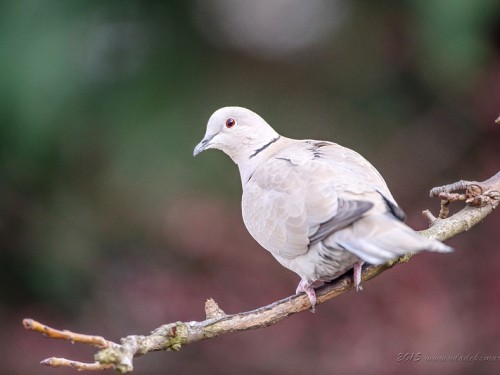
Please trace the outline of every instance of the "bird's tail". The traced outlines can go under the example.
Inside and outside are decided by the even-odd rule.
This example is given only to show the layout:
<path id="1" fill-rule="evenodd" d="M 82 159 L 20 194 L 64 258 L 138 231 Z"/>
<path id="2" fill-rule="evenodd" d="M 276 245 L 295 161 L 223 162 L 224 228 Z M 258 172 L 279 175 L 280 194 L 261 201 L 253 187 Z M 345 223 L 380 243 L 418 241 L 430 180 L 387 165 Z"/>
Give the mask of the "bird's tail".
<path id="1" fill-rule="evenodd" d="M 356 255 L 364 261 L 371 264 L 381 264 L 407 253 L 416 253 L 422 251 L 431 251 L 444 253 L 453 251 L 452 248 L 438 241 L 424 237 L 403 223 L 388 215 L 384 214 L 367 216 L 355 222 L 350 226 L 337 232 L 326 240 L 325 243 L 328 247 L 334 245 L 331 241 Z"/>

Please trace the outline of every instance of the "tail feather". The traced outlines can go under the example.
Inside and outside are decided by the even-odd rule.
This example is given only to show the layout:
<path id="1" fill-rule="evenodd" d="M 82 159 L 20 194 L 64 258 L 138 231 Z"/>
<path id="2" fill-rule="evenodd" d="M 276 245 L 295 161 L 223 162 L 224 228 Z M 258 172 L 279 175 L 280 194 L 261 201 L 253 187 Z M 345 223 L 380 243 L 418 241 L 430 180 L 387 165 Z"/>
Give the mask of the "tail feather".
<path id="1" fill-rule="evenodd" d="M 326 239 L 324 241 L 327 246 L 335 247 L 335 244 L 353 253 L 366 262 L 372 264 L 381 264 L 407 253 L 416 253 L 422 251 L 447 252 L 453 251 L 452 248 L 438 241 L 424 237 L 403 223 L 388 215 L 383 214 L 381 215 L 373 215 L 365 217 L 357 221 L 350 226 L 337 232 Z"/>

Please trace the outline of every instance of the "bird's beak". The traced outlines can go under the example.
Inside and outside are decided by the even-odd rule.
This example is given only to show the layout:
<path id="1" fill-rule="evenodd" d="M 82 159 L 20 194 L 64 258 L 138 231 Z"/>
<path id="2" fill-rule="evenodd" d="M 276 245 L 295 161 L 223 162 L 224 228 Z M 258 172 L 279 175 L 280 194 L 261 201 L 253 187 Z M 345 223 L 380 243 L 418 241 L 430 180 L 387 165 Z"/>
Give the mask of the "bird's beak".
<path id="1" fill-rule="evenodd" d="M 210 144 L 210 141 L 214 138 L 215 134 L 213 135 L 206 135 L 203 139 L 195 148 L 193 152 L 193 156 L 196 156 L 200 153 L 206 149 L 207 149 Z"/>

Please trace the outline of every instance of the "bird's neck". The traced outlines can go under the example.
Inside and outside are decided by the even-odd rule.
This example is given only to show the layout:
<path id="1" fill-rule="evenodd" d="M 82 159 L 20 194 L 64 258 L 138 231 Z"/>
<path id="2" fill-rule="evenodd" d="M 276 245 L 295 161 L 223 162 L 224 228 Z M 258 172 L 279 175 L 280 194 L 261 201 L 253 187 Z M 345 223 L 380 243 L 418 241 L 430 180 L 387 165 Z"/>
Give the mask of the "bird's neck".
<path id="1" fill-rule="evenodd" d="M 235 161 L 239 168 L 242 183 L 243 187 L 246 184 L 260 164 L 267 160 L 275 154 L 279 148 L 279 144 L 283 141 L 283 137 L 277 134 L 273 138 L 253 149 L 251 153 L 247 153 L 246 155 L 242 155 L 241 159 Z"/>

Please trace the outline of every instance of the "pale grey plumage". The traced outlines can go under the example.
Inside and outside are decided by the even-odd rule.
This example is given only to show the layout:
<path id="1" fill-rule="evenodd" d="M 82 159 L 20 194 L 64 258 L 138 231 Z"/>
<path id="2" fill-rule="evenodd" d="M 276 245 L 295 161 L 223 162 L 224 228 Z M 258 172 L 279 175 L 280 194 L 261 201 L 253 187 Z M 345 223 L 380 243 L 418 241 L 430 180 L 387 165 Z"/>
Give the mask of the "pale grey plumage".
<path id="1" fill-rule="evenodd" d="M 318 280 L 328 281 L 357 266 L 358 275 L 361 263 L 381 264 L 405 253 L 426 250 L 441 252 L 450 252 L 451 248 L 437 241 L 424 238 L 400 221 L 405 217 L 378 171 L 365 159 L 354 151 L 331 142 L 308 140 L 296 140 L 280 136 L 259 116 L 250 110 L 239 107 L 226 107 L 218 110 L 210 117 L 205 137 L 195 149 L 194 155 L 208 148 L 220 149 L 230 156 L 239 168 L 243 187 L 242 206 L 243 220 L 251 235 L 284 266 L 297 273 L 302 278 L 297 290 L 306 292 L 314 306 L 315 296 L 311 284 Z"/>

